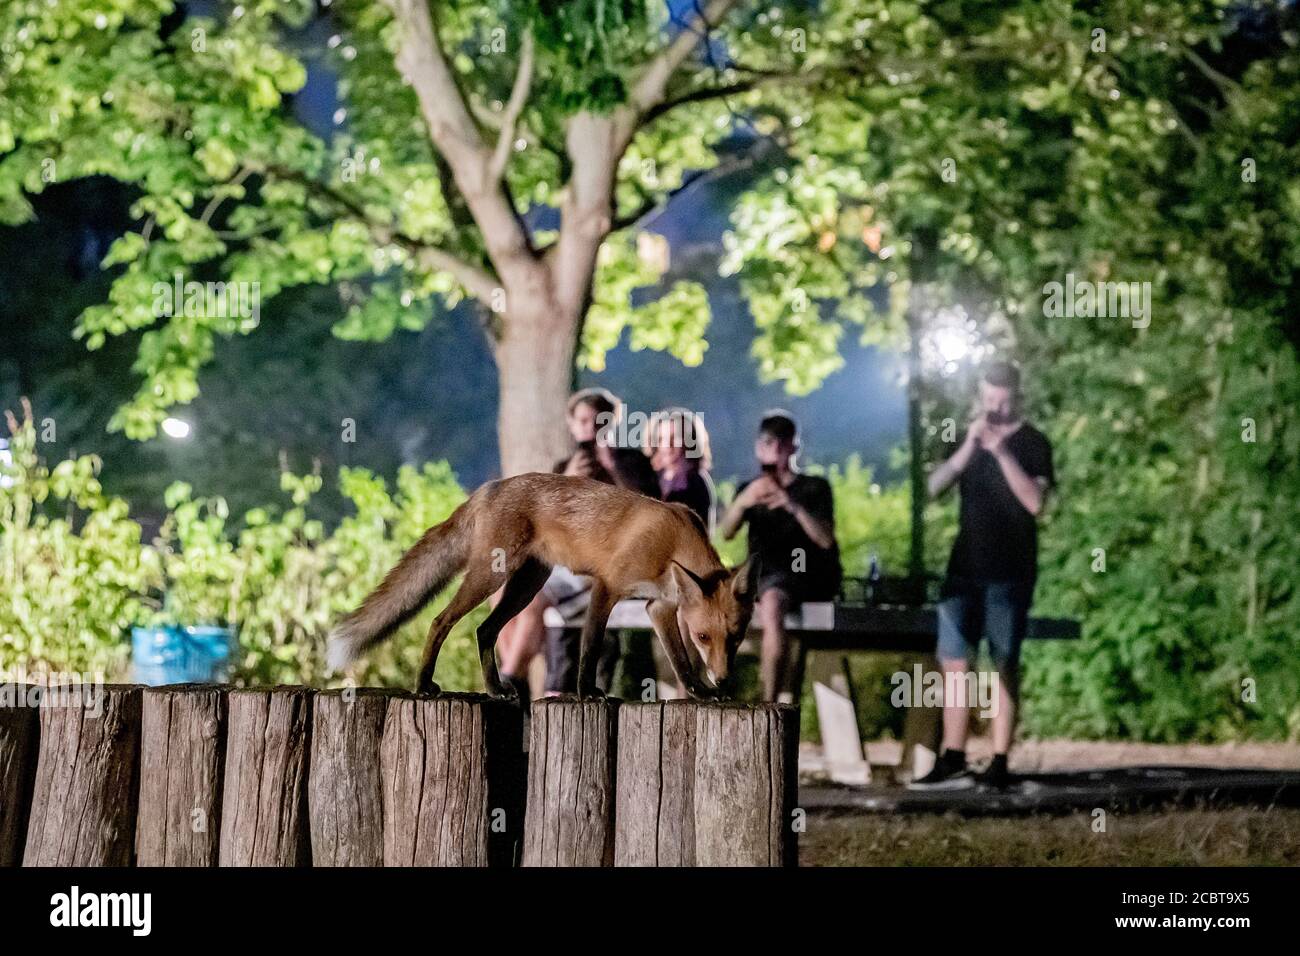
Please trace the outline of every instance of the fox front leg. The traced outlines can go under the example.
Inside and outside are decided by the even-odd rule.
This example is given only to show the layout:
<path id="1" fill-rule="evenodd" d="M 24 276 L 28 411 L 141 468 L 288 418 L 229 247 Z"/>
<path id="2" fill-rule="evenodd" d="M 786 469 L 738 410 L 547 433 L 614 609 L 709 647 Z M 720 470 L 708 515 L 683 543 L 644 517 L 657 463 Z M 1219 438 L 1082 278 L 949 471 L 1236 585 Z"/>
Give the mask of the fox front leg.
<path id="1" fill-rule="evenodd" d="M 690 660 L 677 620 L 677 604 L 657 598 L 647 603 L 647 612 L 657 636 L 668 657 L 675 675 L 693 699 L 713 699 L 717 694 L 700 681 Z"/>
<path id="2" fill-rule="evenodd" d="M 577 688 L 578 698 L 602 698 L 606 695 L 597 687 L 596 676 L 597 664 L 604 641 L 607 621 L 614 602 L 606 586 L 599 581 L 595 581 L 592 588 L 590 603 L 581 635 Z"/>

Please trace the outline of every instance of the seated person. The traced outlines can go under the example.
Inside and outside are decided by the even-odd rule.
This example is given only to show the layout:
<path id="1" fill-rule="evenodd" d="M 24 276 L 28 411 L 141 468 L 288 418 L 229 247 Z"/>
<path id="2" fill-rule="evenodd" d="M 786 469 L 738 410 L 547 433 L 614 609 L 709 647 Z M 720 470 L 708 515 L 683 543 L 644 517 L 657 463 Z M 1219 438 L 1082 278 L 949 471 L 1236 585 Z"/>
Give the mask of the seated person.
<path id="1" fill-rule="evenodd" d="M 702 520 L 707 531 L 711 534 L 714 521 L 715 490 L 710 478 L 711 456 L 708 435 L 700 416 L 684 408 L 667 408 L 653 414 L 646 435 L 645 452 L 657 477 L 659 496 L 662 501 L 682 503 L 691 508 Z"/>
<path id="2" fill-rule="evenodd" d="M 759 561 L 756 614 L 763 631 L 761 667 L 764 700 L 787 699 L 783 692 L 789 653 L 783 618 L 790 607 L 808 601 L 834 600 L 840 589 L 842 572 L 834 530 L 832 489 L 826 479 L 797 472 L 794 459 L 799 447 L 797 425 L 787 412 L 776 410 L 764 414 L 754 449 L 762 474 L 740 486 L 735 499 L 723 517 L 718 530 L 730 541 L 744 524 L 748 526 L 748 552 Z"/>
<path id="3" fill-rule="evenodd" d="M 567 619 L 583 611 L 590 596 L 591 580 L 558 565 L 531 604 L 503 626 L 498 642 L 502 678 L 512 684 L 525 702 L 529 698 L 526 676 L 530 662 L 545 643 L 547 694 L 575 692 L 578 650 L 577 643 L 560 632 L 548 635 L 544 622 L 545 609 L 556 606 Z M 576 448 L 573 454 L 557 463 L 553 472 L 615 484 L 652 497 L 658 497 L 658 481 L 645 455 L 638 449 L 619 448 L 612 443 L 623 408 L 620 400 L 604 388 L 586 388 L 569 397 L 565 417 Z M 617 641 L 609 634 L 598 671 L 598 680 L 606 690 L 617 659 Z"/>

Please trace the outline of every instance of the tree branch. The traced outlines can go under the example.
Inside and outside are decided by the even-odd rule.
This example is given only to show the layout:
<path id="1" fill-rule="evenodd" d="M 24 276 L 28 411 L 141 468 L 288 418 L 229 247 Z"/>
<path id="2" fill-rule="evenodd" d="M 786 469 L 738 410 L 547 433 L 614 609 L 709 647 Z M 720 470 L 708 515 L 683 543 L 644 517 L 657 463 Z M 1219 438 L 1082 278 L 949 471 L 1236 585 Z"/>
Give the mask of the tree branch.
<path id="1" fill-rule="evenodd" d="M 532 32 L 528 29 L 522 40 L 519 66 L 510 97 L 504 112 L 495 150 L 489 166 L 488 178 L 494 182 L 501 182 L 514 143 L 516 126 L 527 99 L 534 65 L 534 42 Z"/>
<path id="2" fill-rule="evenodd" d="M 402 33 L 396 57 L 397 67 L 415 91 L 431 140 L 451 168 L 458 187 L 480 229 L 489 258 L 500 275 L 525 281 L 537 264 L 527 230 L 496 179 L 490 176 L 492 159 L 440 45 L 428 0 L 386 0 Z"/>
<path id="3" fill-rule="evenodd" d="M 699 171 L 683 181 L 682 185 L 660 200 L 650 197 L 633 213 L 616 218 L 610 231 L 613 232 L 636 225 L 645 225 L 643 221 L 650 213 L 664 210 L 676 198 L 703 183 L 719 179 L 731 174 L 755 166 L 767 153 L 767 149 L 759 146 L 744 153 L 731 156 L 713 167 Z M 768 142 L 760 140 L 759 145 Z"/>
<path id="4" fill-rule="evenodd" d="M 708 32 L 717 26 L 735 4 L 737 0 L 711 0 L 702 12 L 692 12 L 678 34 L 659 54 L 655 56 L 633 84 L 630 99 L 635 110 L 642 115 L 664 100 L 669 80 L 676 71 L 702 40 L 709 43 Z"/>
<path id="5" fill-rule="evenodd" d="M 454 254 L 430 245 L 406 234 L 387 223 L 377 221 L 369 215 L 361 204 L 341 191 L 291 168 L 270 164 L 259 170 L 266 175 L 303 185 L 317 197 L 327 200 L 364 225 L 376 242 L 382 245 L 398 245 L 405 249 L 424 266 L 450 273 L 472 296 L 488 304 L 502 283 L 488 271 L 465 261 Z"/>

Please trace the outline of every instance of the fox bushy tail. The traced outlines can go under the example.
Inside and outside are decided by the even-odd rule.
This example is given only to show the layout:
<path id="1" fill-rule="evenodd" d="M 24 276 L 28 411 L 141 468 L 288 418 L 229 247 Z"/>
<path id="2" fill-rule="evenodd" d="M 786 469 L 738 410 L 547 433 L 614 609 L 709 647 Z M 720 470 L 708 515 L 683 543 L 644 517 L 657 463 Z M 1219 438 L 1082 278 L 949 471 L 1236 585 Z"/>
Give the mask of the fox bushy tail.
<path id="1" fill-rule="evenodd" d="M 415 615 L 463 569 L 468 560 L 471 524 L 465 502 L 443 522 L 431 528 L 409 549 L 358 609 L 342 620 L 330 633 L 326 658 L 330 669 L 338 671 L 370 648 L 386 639 Z"/>

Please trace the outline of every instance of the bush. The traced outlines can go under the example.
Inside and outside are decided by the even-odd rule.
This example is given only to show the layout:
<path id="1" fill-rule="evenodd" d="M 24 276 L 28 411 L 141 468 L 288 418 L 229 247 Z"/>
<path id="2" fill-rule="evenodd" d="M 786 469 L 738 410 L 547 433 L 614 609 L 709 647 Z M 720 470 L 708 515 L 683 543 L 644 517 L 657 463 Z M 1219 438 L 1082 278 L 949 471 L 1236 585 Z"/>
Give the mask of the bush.
<path id="1" fill-rule="evenodd" d="M 168 512 L 155 542 L 146 545 L 123 500 L 103 496 L 97 477 L 101 463 L 91 455 L 63 462 L 50 473 L 39 461 L 30 412 L 21 423 L 10 417 L 12 463 L 4 467 L 0 491 L 0 577 L 5 584 L 0 606 L 0 667 L 7 671 L 103 673 L 109 680 L 127 678 L 132 625 L 214 624 L 232 627 L 239 634 L 233 677 L 237 683 L 325 683 L 324 643 L 330 624 L 355 607 L 426 528 L 443 520 L 466 497 L 447 464 L 400 469 L 393 494 L 383 480 L 362 469 L 341 469 L 340 489 L 356 510 L 331 533 L 309 515 L 310 499 L 323 486 L 320 476 L 282 475 L 281 484 L 291 504 L 277 514 L 268 509 L 251 509 L 234 528 L 223 499 L 193 497 L 190 486 L 175 483 L 166 493 Z M 445 596 L 353 669 L 351 678 L 367 685 L 404 686 L 414 680 L 429 620 L 446 602 Z M 473 631 L 484 611 L 463 619 L 443 647 L 436 677 L 447 686 L 474 689 L 480 681 Z"/>

